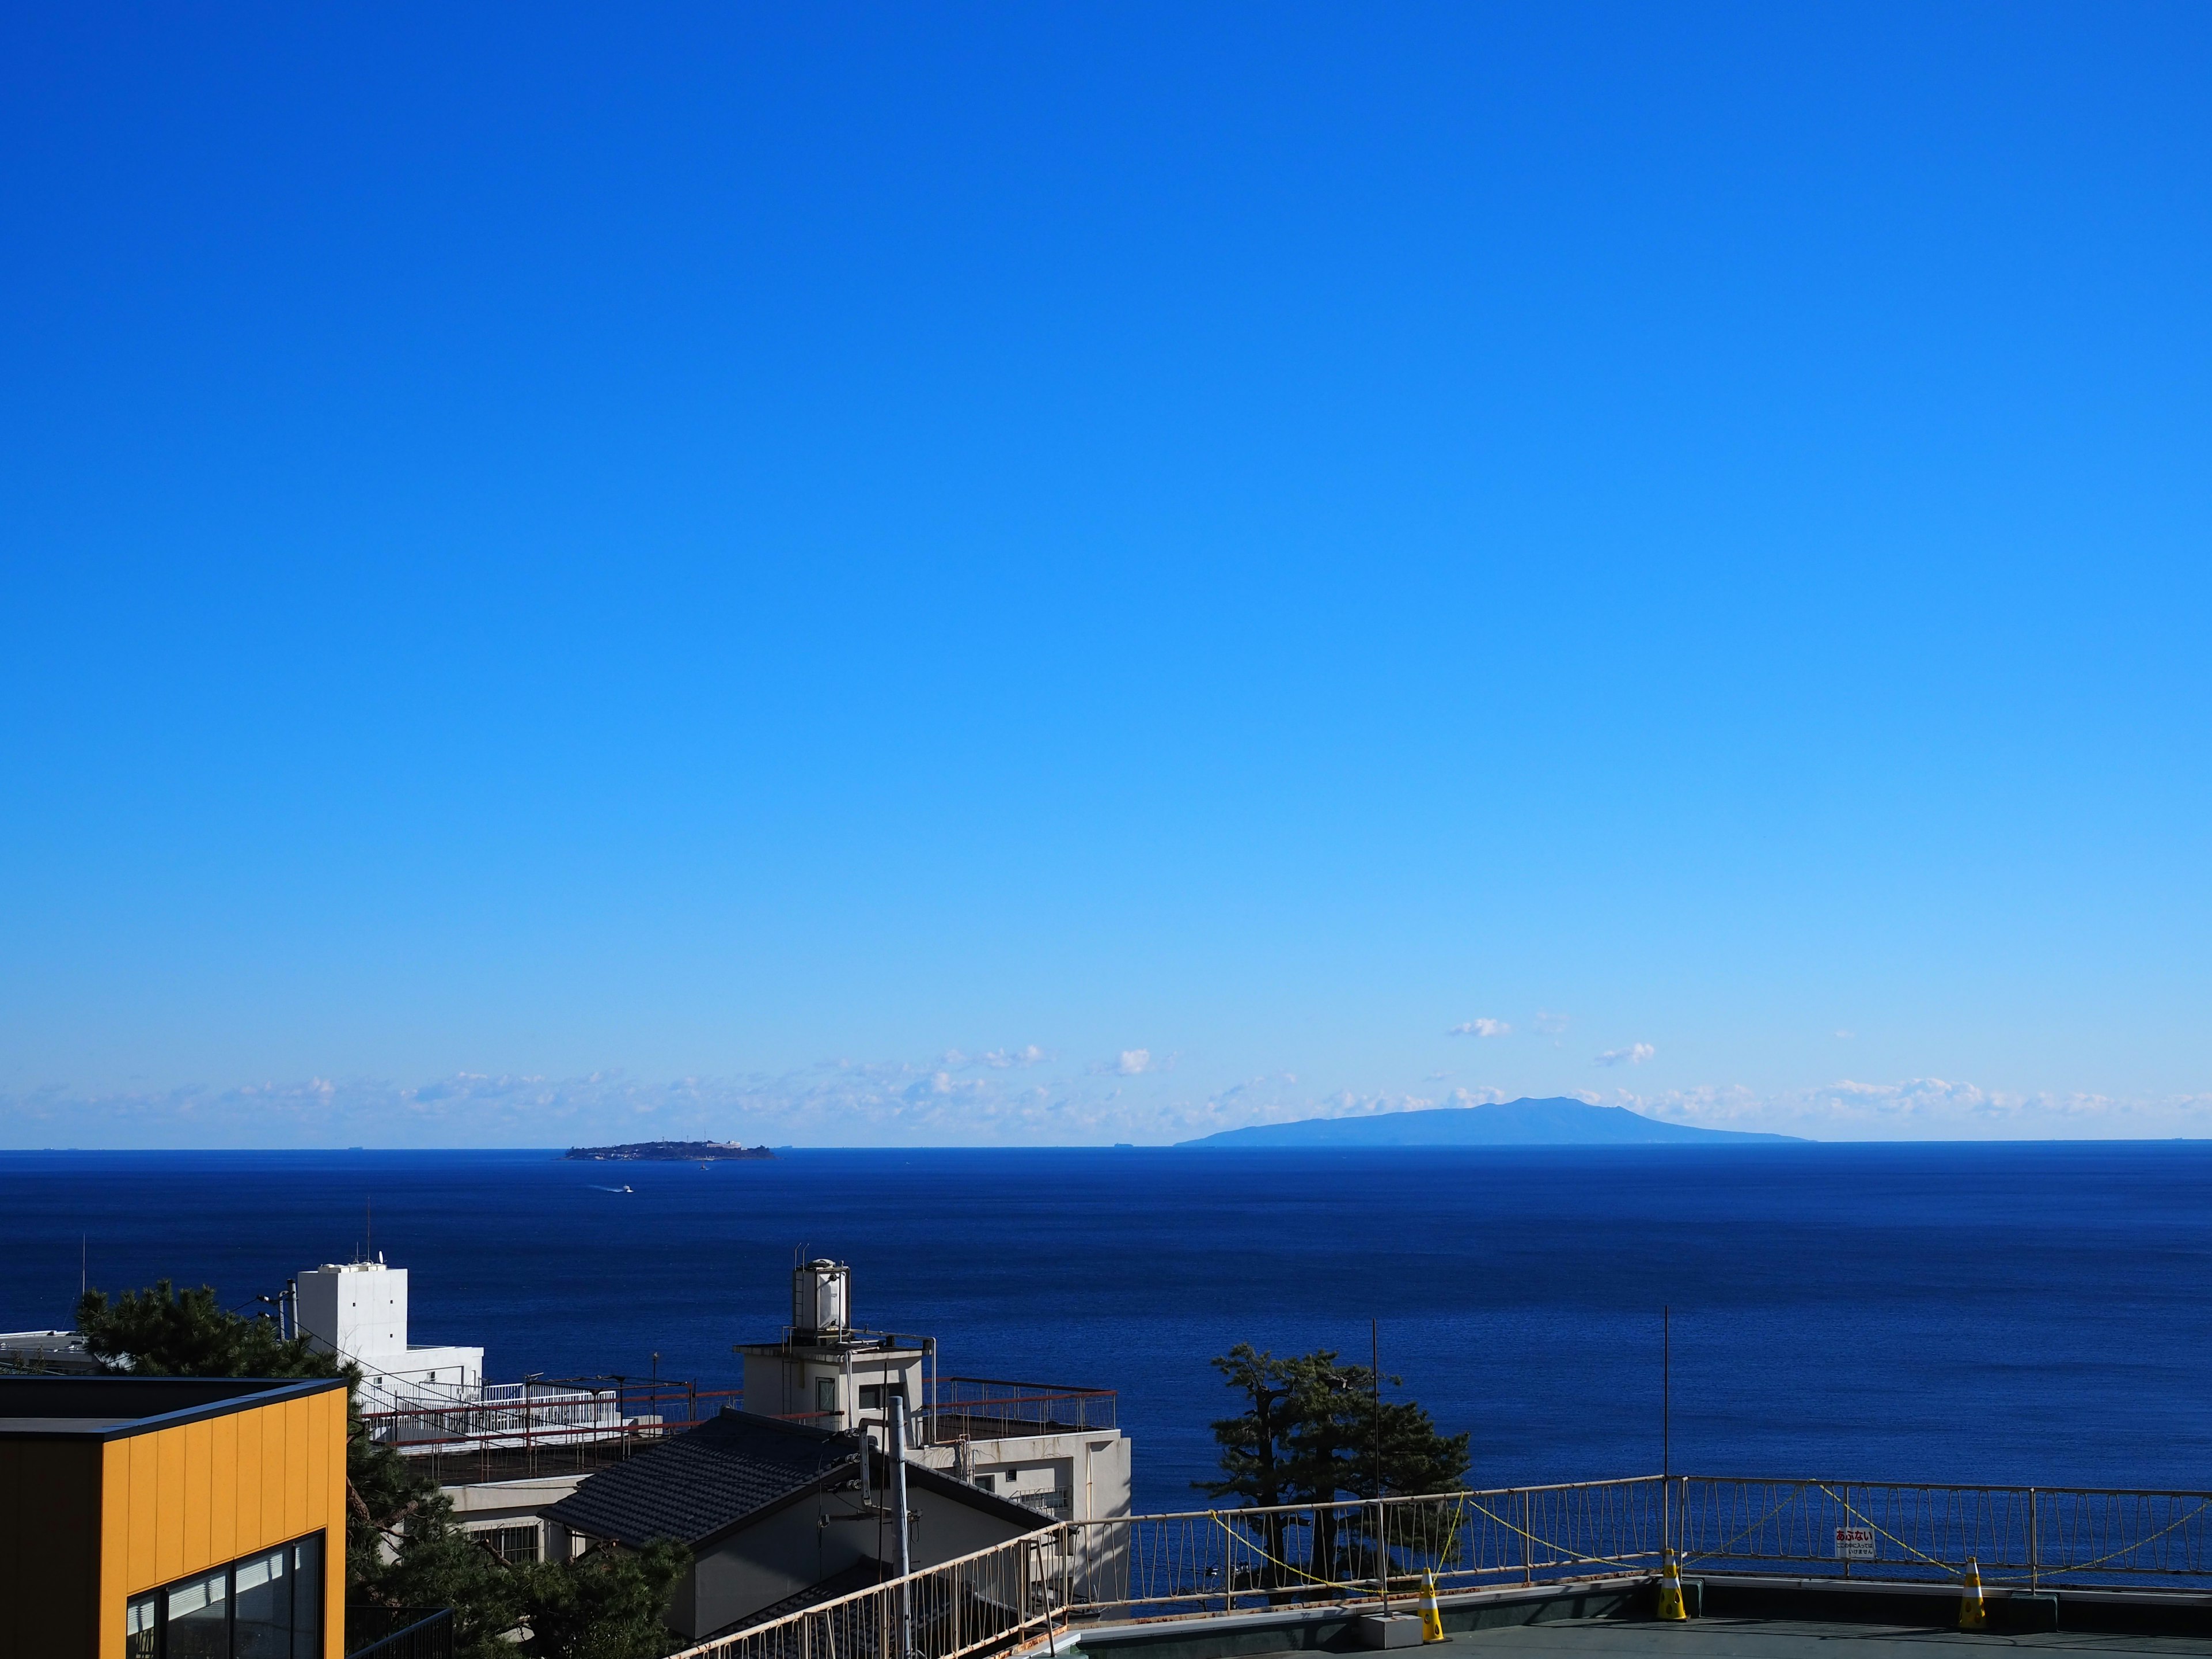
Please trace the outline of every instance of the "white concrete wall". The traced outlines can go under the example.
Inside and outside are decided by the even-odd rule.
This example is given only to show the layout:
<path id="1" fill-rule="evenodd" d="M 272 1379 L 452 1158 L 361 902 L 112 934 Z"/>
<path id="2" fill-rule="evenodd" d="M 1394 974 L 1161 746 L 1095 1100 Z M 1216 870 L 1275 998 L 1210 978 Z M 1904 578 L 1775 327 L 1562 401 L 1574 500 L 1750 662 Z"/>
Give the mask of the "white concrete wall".
<path id="1" fill-rule="evenodd" d="M 744 1409 L 771 1417 L 805 1416 L 812 1425 L 836 1430 L 856 1425 L 860 1417 L 880 1417 L 881 1406 L 863 1407 L 860 1391 L 903 1384 L 910 1410 L 926 1406 L 923 1357 L 921 1350 L 852 1351 L 849 1384 L 847 1374 L 847 1351 L 834 1347 L 785 1350 L 776 1344 L 746 1348 L 744 1371 Z M 828 1418 L 813 1415 L 826 1409 L 836 1414 Z"/>
<path id="2" fill-rule="evenodd" d="M 970 1441 L 966 1444 L 970 1472 L 979 1487 L 988 1475 L 988 1490 L 1017 1501 L 1034 1500 L 1045 1492 L 1065 1492 L 1060 1502 L 1037 1504 L 1042 1514 L 1057 1520 L 1112 1519 L 1130 1514 L 1132 1443 L 1117 1431 L 1089 1430 Z M 959 1448 L 947 1443 L 921 1449 L 917 1460 L 942 1473 L 957 1475 Z"/>
<path id="3" fill-rule="evenodd" d="M 483 1349 L 477 1346 L 408 1345 L 408 1272 L 377 1263 L 328 1264 L 297 1275 L 299 1329 L 319 1347 L 345 1356 L 361 1364 L 368 1388 L 375 1395 L 406 1399 L 426 1394 L 430 1397 L 451 1397 L 482 1387 Z"/>
<path id="4" fill-rule="evenodd" d="M 328 1264 L 299 1273 L 297 1310 L 301 1331 L 322 1348 L 356 1358 L 405 1352 L 407 1346 L 408 1270 L 390 1268 L 380 1263 Z"/>

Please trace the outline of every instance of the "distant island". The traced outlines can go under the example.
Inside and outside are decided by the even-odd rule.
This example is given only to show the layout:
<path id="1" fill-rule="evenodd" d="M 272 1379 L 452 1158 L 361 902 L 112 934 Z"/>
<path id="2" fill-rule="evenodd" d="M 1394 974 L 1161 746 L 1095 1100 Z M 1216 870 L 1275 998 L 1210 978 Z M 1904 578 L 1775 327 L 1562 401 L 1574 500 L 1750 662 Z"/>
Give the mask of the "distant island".
<path id="1" fill-rule="evenodd" d="M 1311 1119 L 1225 1131 L 1176 1145 L 1186 1147 L 1422 1147 L 1504 1146 L 1589 1146 L 1705 1143 L 1788 1143 L 1801 1138 L 1778 1134 L 1707 1129 L 1661 1121 L 1622 1107 L 1595 1106 L 1571 1097 L 1552 1097 L 1458 1108 L 1437 1108 L 1351 1117 Z"/>
<path id="2" fill-rule="evenodd" d="M 565 1159 L 596 1161 L 687 1161 L 703 1162 L 738 1159 L 768 1159 L 775 1156 L 767 1146 L 747 1148 L 738 1143 L 659 1140 L 592 1148 L 571 1148 L 564 1154 Z"/>

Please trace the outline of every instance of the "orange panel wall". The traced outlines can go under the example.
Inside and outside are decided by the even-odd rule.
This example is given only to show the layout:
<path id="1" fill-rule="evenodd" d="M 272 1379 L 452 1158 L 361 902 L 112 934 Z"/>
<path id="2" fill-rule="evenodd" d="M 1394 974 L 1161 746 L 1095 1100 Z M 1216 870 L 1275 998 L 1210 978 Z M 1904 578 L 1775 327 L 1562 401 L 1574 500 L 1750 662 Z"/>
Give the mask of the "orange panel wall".
<path id="1" fill-rule="evenodd" d="M 135 1594 L 319 1530 L 324 1531 L 325 1654 L 340 1659 L 343 1652 L 346 1437 L 345 1392 L 334 1390 L 108 1442 L 103 1446 L 99 1510 L 99 1659 L 120 1659 L 125 1604 Z"/>

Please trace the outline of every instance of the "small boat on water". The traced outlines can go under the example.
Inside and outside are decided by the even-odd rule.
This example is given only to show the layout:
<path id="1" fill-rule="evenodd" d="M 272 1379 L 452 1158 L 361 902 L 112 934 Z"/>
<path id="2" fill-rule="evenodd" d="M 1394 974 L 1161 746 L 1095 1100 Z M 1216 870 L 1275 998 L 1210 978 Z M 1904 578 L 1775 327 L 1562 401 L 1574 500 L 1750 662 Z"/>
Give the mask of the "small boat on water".
<path id="1" fill-rule="evenodd" d="M 590 1189 L 613 1194 L 630 1194 L 634 1192 L 633 1187 L 626 1184 L 619 1187 L 593 1186 Z"/>

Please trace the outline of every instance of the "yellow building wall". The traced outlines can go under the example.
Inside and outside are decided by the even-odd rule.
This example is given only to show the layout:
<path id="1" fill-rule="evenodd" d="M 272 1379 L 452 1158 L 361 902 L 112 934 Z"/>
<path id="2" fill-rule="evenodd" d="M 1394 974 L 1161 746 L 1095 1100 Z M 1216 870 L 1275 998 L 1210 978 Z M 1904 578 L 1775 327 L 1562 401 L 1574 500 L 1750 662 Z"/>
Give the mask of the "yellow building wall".
<path id="1" fill-rule="evenodd" d="M 343 1659 L 346 1512 L 346 1392 L 337 1389 L 106 1442 L 102 1450 L 99 1659 L 121 1659 L 126 1602 L 133 1595 L 319 1530 L 324 1533 L 324 1652 L 327 1659 Z"/>

